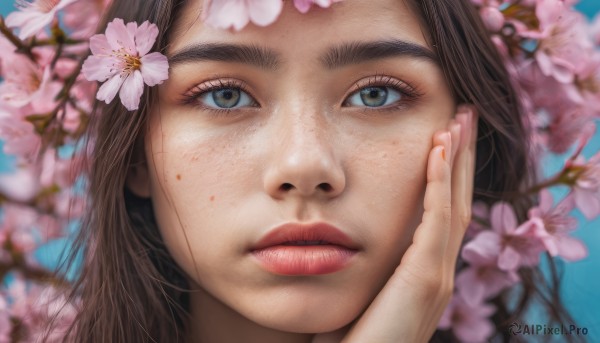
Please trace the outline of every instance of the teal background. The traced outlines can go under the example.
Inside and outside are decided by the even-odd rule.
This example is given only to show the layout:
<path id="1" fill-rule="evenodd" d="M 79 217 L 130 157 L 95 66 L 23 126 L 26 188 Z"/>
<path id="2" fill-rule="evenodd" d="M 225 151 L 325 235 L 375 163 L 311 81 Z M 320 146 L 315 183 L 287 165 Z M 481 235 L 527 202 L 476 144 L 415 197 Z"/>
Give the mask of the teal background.
<path id="1" fill-rule="evenodd" d="M 587 328 L 589 332 L 587 338 L 589 342 L 600 342 L 600 219 L 590 222 L 585 220 L 578 212 L 577 216 L 580 221 L 580 228 L 574 235 L 585 241 L 589 249 L 589 257 L 582 261 L 574 263 L 560 263 L 563 271 L 563 287 L 561 291 L 567 307 L 574 316 L 578 326 Z M 64 246 L 64 242 L 56 242 L 51 246 L 38 252 L 38 257 L 42 262 L 50 266 L 55 263 L 57 253 Z M 581 0 L 577 7 L 590 18 L 600 11 L 600 0 Z M 600 150 L 600 134 L 598 134 L 584 152 L 588 157 Z M 13 10 L 13 1 L 2 0 L 0 4 L 0 14 L 5 15 Z M 11 158 L 0 155 L 0 172 L 10 170 L 12 162 Z M 530 324 L 544 324 L 544 314 L 539 311 L 533 311 Z M 559 159 L 548 159 L 546 167 L 549 172 L 560 168 Z M 547 336 L 536 336 L 544 341 L 562 341 L 560 337 L 553 337 L 557 340 L 554 340 Z"/>

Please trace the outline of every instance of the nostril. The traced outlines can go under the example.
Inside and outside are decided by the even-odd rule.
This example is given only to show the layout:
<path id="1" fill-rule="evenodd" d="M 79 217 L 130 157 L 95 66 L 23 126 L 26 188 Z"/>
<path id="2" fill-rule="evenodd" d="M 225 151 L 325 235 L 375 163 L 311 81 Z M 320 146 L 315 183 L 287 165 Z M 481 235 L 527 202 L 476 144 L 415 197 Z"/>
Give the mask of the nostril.
<path id="1" fill-rule="evenodd" d="M 333 187 L 328 183 L 322 183 L 317 186 L 323 190 L 323 191 L 328 192 L 332 191 L 333 189 Z"/>
<path id="2" fill-rule="evenodd" d="M 288 191 L 292 189 L 293 188 L 295 187 L 291 184 L 289 183 L 285 183 L 280 186 L 280 189 L 284 191 Z"/>

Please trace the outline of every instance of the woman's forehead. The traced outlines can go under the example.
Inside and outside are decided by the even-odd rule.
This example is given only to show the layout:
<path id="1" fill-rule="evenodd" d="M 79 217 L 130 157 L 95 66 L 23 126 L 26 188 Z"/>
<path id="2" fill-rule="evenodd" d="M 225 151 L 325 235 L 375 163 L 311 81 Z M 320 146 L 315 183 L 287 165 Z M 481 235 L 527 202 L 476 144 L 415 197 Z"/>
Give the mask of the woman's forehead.
<path id="1" fill-rule="evenodd" d="M 276 22 L 266 27 L 261 27 L 251 24 L 239 31 L 216 29 L 206 25 L 201 21 L 203 1 L 188 1 L 175 22 L 167 54 L 171 56 L 178 51 L 193 45 L 212 43 L 239 44 L 265 47 L 277 52 L 285 59 L 314 58 L 317 53 L 321 55 L 324 50 L 332 46 L 352 42 L 390 41 L 397 40 L 412 43 L 424 47 L 428 47 L 426 36 L 421 20 L 405 1 L 397 0 L 347 0 L 335 3 L 329 8 L 321 8 L 314 6 L 307 14 L 302 14 L 295 9 L 291 1 L 286 1 L 281 14 Z"/>

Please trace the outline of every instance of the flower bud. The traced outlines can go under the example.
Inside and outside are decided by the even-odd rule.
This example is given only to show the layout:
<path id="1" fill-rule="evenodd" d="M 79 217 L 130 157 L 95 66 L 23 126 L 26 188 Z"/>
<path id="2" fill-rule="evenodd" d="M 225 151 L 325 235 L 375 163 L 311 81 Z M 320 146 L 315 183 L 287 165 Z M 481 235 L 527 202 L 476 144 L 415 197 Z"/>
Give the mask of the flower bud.
<path id="1" fill-rule="evenodd" d="M 505 19 L 503 14 L 498 9 L 494 7 L 487 6 L 480 9 L 480 14 L 487 29 L 493 32 L 499 31 L 504 25 Z"/>

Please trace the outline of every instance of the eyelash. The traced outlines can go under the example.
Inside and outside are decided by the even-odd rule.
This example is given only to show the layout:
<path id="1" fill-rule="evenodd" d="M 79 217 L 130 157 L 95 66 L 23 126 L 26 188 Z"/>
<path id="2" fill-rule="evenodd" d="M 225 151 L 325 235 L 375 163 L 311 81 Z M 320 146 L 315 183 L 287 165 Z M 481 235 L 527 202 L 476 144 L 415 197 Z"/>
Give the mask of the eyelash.
<path id="1" fill-rule="evenodd" d="M 198 99 L 205 94 L 212 91 L 216 91 L 222 89 L 233 88 L 238 89 L 248 94 L 253 101 L 254 102 L 253 107 L 259 107 L 254 98 L 255 98 L 248 89 L 247 84 L 239 80 L 227 79 L 220 79 L 218 80 L 212 80 L 200 84 L 187 91 L 183 96 L 183 104 L 198 107 L 204 110 L 211 112 L 211 114 L 217 117 L 222 116 L 230 116 L 236 109 L 225 109 L 227 108 L 220 109 L 206 106 L 199 102 Z"/>
<path id="2" fill-rule="evenodd" d="M 378 74 L 367 79 L 362 79 L 356 82 L 349 93 L 346 96 L 342 105 L 345 105 L 349 100 L 351 96 L 362 89 L 372 87 L 388 87 L 400 93 L 402 97 L 397 103 L 383 107 L 362 107 L 363 112 L 370 112 L 375 111 L 382 112 L 389 112 L 407 108 L 418 100 L 423 94 L 415 87 L 405 82 L 389 76 L 381 74 Z"/>
<path id="3" fill-rule="evenodd" d="M 381 111 L 385 112 L 403 109 L 409 106 L 421 97 L 422 95 L 416 88 L 403 81 L 384 75 L 376 75 L 367 79 L 362 79 L 356 82 L 349 93 L 345 97 L 342 106 L 347 105 L 351 96 L 362 89 L 370 87 L 388 87 L 400 93 L 402 97 L 400 101 L 392 105 L 381 107 L 370 108 L 366 106 L 362 108 L 364 112 Z M 187 91 L 183 96 L 182 104 L 186 105 L 199 107 L 203 110 L 209 111 L 213 115 L 217 117 L 222 116 L 231 116 L 236 109 L 219 108 L 215 108 L 204 105 L 198 101 L 200 97 L 209 92 L 230 88 L 238 89 L 248 94 L 253 102 L 253 107 L 259 107 L 259 105 L 245 83 L 241 81 L 232 79 L 221 79 L 204 82 Z"/>

